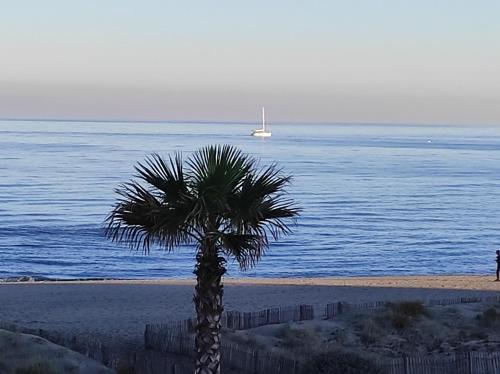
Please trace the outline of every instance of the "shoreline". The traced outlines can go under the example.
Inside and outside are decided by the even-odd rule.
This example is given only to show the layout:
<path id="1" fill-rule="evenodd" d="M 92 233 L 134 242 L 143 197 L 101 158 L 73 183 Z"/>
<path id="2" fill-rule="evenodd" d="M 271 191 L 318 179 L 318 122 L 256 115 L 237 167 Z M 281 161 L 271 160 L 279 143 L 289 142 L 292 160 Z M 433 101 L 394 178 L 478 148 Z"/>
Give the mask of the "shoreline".
<path id="1" fill-rule="evenodd" d="M 303 285 L 318 286 L 363 286 L 412 287 L 419 288 L 439 284 L 440 288 L 444 286 L 450 286 L 456 290 L 456 282 L 466 287 L 466 289 L 470 289 L 471 283 L 485 285 L 492 283 L 492 286 L 500 291 L 500 282 L 495 282 L 494 274 L 455 274 L 451 275 L 398 275 L 364 276 L 322 277 L 288 277 L 284 278 L 268 277 L 223 277 L 223 284 L 230 285 L 284 285 L 299 286 Z M 195 285 L 195 277 L 147 278 L 73 278 L 69 279 L 21 276 L 0 279 L 0 285 L 47 284 L 144 284 L 171 285 Z"/>

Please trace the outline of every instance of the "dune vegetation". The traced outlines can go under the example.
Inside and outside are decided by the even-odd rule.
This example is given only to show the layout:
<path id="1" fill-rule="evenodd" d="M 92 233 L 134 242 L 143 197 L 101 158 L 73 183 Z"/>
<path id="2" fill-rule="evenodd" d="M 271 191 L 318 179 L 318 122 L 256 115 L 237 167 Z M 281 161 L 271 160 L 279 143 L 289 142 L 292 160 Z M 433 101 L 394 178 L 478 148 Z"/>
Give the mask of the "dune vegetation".
<path id="1" fill-rule="evenodd" d="M 325 373 L 337 373 L 336 368 L 344 370 L 350 366 L 353 373 L 379 373 L 376 363 L 382 363 L 395 358 L 410 356 L 444 356 L 452 353 L 475 352 L 500 352 L 500 304 L 462 304 L 450 306 L 436 306 L 428 307 L 419 302 L 409 302 L 388 303 L 382 309 L 345 313 L 332 320 L 314 320 L 264 326 L 248 330 L 237 331 L 225 330 L 225 339 L 240 345 L 246 345 L 254 349 L 271 350 L 280 355 L 301 360 L 311 372 L 323 373 L 318 367 L 329 368 Z"/>
<path id="2" fill-rule="evenodd" d="M 5 374 L 104 374 L 113 373 L 113 371 L 105 366 L 78 353 L 50 342 L 40 337 L 27 334 L 16 333 L 4 330 L 0 330 L 0 366 L 0 373 Z"/>

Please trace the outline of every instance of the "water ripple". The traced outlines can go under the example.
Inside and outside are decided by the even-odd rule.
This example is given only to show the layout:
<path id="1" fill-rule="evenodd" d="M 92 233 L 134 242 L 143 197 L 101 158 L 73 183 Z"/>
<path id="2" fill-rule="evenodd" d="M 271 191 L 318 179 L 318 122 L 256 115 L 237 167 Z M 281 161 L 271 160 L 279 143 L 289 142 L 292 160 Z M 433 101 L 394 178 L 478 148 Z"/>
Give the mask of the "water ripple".
<path id="1" fill-rule="evenodd" d="M 302 214 L 294 228 L 294 234 L 273 244 L 259 265 L 245 275 L 265 277 L 412 274 L 482 273 L 494 270 L 494 251 L 500 244 L 500 127 L 484 127 L 337 125 L 273 125 L 273 138 L 262 141 L 248 136 L 251 125 L 210 124 L 17 122 L 0 121 L 0 276 L 33 275 L 64 278 L 97 277 L 137 278 L 192 276 L 195 248 L 184 246 L 170 254 L 155 248 L 148 257 L 107 241 L 103 238 L 102 223 L 115 201 L 114 188 L 132 176 L 134 163 L 152 152 L 164 154 L 179 150 L 188 153 L 206 144 L 227 143 L 236 145 L 261 159 L 262 164 L 276 161 L 295 177 L 290 194 L 302 206 Z M 237 265 L 230 261 L 228 275 L 240 275 Z"/>

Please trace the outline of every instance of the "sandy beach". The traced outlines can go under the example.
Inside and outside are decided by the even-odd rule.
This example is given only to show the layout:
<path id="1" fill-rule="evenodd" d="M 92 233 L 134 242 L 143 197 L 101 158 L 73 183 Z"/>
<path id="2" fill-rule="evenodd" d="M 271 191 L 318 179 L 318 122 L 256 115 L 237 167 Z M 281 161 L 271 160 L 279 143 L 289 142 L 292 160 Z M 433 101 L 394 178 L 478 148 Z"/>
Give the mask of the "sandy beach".
<path id="1" fill-rule="evenodd" d="M 193 316 L 192 299 L 194 280 L 184 279 L 166 279 L 162 280 L 122 280 L 4 283 L 0 284 L 0 321 L 27 327 L 61 331 L 81 335 L 91 334 L 107 341 L 120 342 L 136 342 L 141 341 L 146 323 L 163 323 Z M 271 307 L 302 304 L 313 304 L 318 312 L 327 303 L 340 301 L 357 302 L 406 299 L 439 299 L 475 295 L 496 295 L 500 293 L 500 282 L 493 282 L 493 276 L 407 276 L 403 277 L 311 278 L 265 279 L 226 279 L 224 301 L 226 310 L 253 311 Z"/>

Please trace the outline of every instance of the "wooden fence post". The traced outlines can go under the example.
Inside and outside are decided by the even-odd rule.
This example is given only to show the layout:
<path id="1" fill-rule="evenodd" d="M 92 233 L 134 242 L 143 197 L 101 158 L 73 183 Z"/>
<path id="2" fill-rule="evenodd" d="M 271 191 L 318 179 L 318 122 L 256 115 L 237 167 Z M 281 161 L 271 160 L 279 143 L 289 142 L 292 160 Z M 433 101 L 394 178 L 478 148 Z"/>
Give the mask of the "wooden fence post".
<path id="1" fill-rule="evenodd" d="M 254 350 L 253 358 L 254 374 L 259 374 L 258 370 L 259 356 L 258 351 L 256 350 Z"/>
<path id="2" fill-rule="evenodd" d="M 472 369 L 473 371 L 472 365 L 473 367 L 471 353 L 472 352 L 468 352 L 467 355 L 467 359 L 468 363 L 467 368 L 468 366 L 468 374 L 473 374 Z"/>

